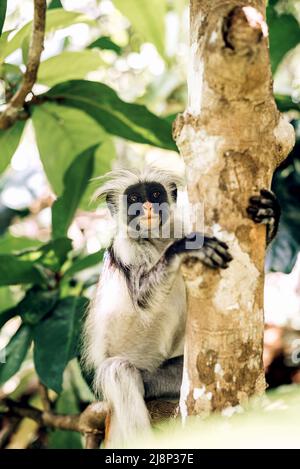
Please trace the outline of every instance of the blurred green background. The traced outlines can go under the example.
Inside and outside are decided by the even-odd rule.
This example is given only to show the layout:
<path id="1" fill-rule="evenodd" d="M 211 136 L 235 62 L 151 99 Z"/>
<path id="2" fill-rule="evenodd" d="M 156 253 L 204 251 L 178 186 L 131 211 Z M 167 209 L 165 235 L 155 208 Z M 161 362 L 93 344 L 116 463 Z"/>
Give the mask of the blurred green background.
<path id="1" fill-rule="evenodd" d="M 61 413 L 79 413 L 93 398 L 80 373 L 77 358 L 82 317 L 92 295 L 100 272 L 104 249 L 108 245 L 111 233 L 106 209 L 89 202 L 98 183 L 92 179 L 115 167 L 142 166 L 146 160 L 166 168 L 180 167 L 181 163 L 172 136 L 172 122 L 177 113 L 184 111 L 186 100 L 186 77 L 188 58 L 188 0 L 53 0 L 48 3 L 45 47 L 36 85 L 25 106 L 24 118 L 7 130 L 0 130 L 0 400 L 8 397 L 41 407 L 38 386 L 39 380 L 50 389 L 54 408 Z M 273 188 L 282 205 L 282 219 L 279 234 L 267 253 L 265 299 L 266 321 L 265 366 L 270 388 L 300 382 L 300 263 L 298 259 L 300 236 L 300 1 L 269 1 L 268 18 L 272 70 L 274 75 L 274 91 L 279 109 L 287 114 L 296 129 L 297 143 L 292 153 L 274 175 Z M 33 0 L 0 0 L 0 110 L 19 87 L 27 60 L 33 13 Z M 0 401 L 0 448 L 81 448 L 83 443 L 79 434 L 41 429 L 36 423 L 26 419 L 17 420 L 9 433 L 10 421 L 2 414 Z M 279 392 L 286 405 L 300 405 L 300 391 L 292 385 L 293 391 Z M 252 425 L 256 422 L 257 408 L 254 409 Z M 276 393 L 270 399 L 276 401 Z"/>

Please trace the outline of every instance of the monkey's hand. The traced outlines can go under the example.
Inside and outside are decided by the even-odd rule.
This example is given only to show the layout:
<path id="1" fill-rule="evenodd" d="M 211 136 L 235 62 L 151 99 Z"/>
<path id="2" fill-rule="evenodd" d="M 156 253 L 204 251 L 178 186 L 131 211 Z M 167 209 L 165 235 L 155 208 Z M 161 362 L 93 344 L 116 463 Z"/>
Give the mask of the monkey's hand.
<path id="1" fill-rule="evenodd" d="M 267 228 L 267 245 L 273 240 L 276 235 L 278 228 L 280 217 L 281 210 L 277 198 L 274 193 L 266 189 L 262 189 L 259 196 L 254 196 L 250 197 L 249 201 L 249 205 L 247 209 L 248 216 L 256 223 L 265 224 Z"/>
<path id="2" fill-rule="evenodd" d="M 199 260 L 206 265 L 212 268 L 220 268 L 225 269 L 229 267 L 229 262 L 233 259 L 229 251 L 228 245 L 214 237 L 209 237 L 195 231 L 188 236 L 172 244 L 169 248 L 166 254 L 167 257 L 182 254 L 188 255 L 188 257 L 195 258 Z"/>

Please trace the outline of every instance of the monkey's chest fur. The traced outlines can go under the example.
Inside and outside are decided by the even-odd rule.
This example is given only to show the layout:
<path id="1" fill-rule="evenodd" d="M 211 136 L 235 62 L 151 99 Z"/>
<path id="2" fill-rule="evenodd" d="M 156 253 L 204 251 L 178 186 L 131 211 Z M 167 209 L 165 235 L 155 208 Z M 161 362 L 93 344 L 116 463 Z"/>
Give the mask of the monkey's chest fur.
<path id="1" fill-rule="evenodd" d="M 95 302 L 89 314 L 88 329 L 90 358 L 96 368 L 105 358 L 119 356 L 127 359 L 138 368 L 151 371 L 157 368 L 161 363 L 170 358 L 183 354 L 183 350 L 186 316 L 186 295 L 185 284 L 179 271 L 169 292 L 161 298 L 157 297 L 150 309 L 137 308 L 133 305 L 124 276 L 116 270 L 108 275 L 103 271 Z"/>

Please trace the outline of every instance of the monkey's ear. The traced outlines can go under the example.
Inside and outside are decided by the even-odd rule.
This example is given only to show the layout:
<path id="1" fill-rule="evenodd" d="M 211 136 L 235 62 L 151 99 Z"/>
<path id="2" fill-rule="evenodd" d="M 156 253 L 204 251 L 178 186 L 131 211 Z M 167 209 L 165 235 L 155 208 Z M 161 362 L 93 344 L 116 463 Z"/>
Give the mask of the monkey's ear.
<path id="1" fill-rule="evenodd" d="M 178 201 L 177 200 L 177 187 L 175 183 L 171 183 L 171 197 L 174 202 Z"/>

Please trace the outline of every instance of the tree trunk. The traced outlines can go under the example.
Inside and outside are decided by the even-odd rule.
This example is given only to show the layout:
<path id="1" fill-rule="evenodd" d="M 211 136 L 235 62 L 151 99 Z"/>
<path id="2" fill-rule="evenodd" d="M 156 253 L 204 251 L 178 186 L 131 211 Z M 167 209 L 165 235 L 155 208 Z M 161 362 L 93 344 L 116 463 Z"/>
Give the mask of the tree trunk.
<path id="1" fill-rule="evenodd" d="M 256 225 L 247 218 L 246 209 L 249 197 L 259 193 L 260 188 L 269 188 L 275 167 L 287 156 L 294 143 L 294 132 L 292 127 L 278 111 L 272 93 L 272 77 L 269 63 L 268 30 L 265 21 L 266 2 L 262 0 L 249 0 L 246 8 L 243 1 L 201 0 L 191 0 L 190 9 L 191 65 L 188 78 L 189 103 L 186 112 L 177 118 L 174 128 L 174 136 L 186 164 L 190 202 L 194 204 L 200 201 L 204 203 L 205 225 L 206 231 L 227 242 L 234 259 L 226 271 L 214 271 L 197 264 L 182 267 L 188 288 L 189 306 L 184 371 L 180 407 L 183 418 L 187 415 L 207 415 L 213 410 L 220 410 L 247 402 L 249 396 L 262 394 L 265 389 L 264 369 L 262 360 L 263 340 L 263 303 L 265 240 L 265 227 Z"/>

